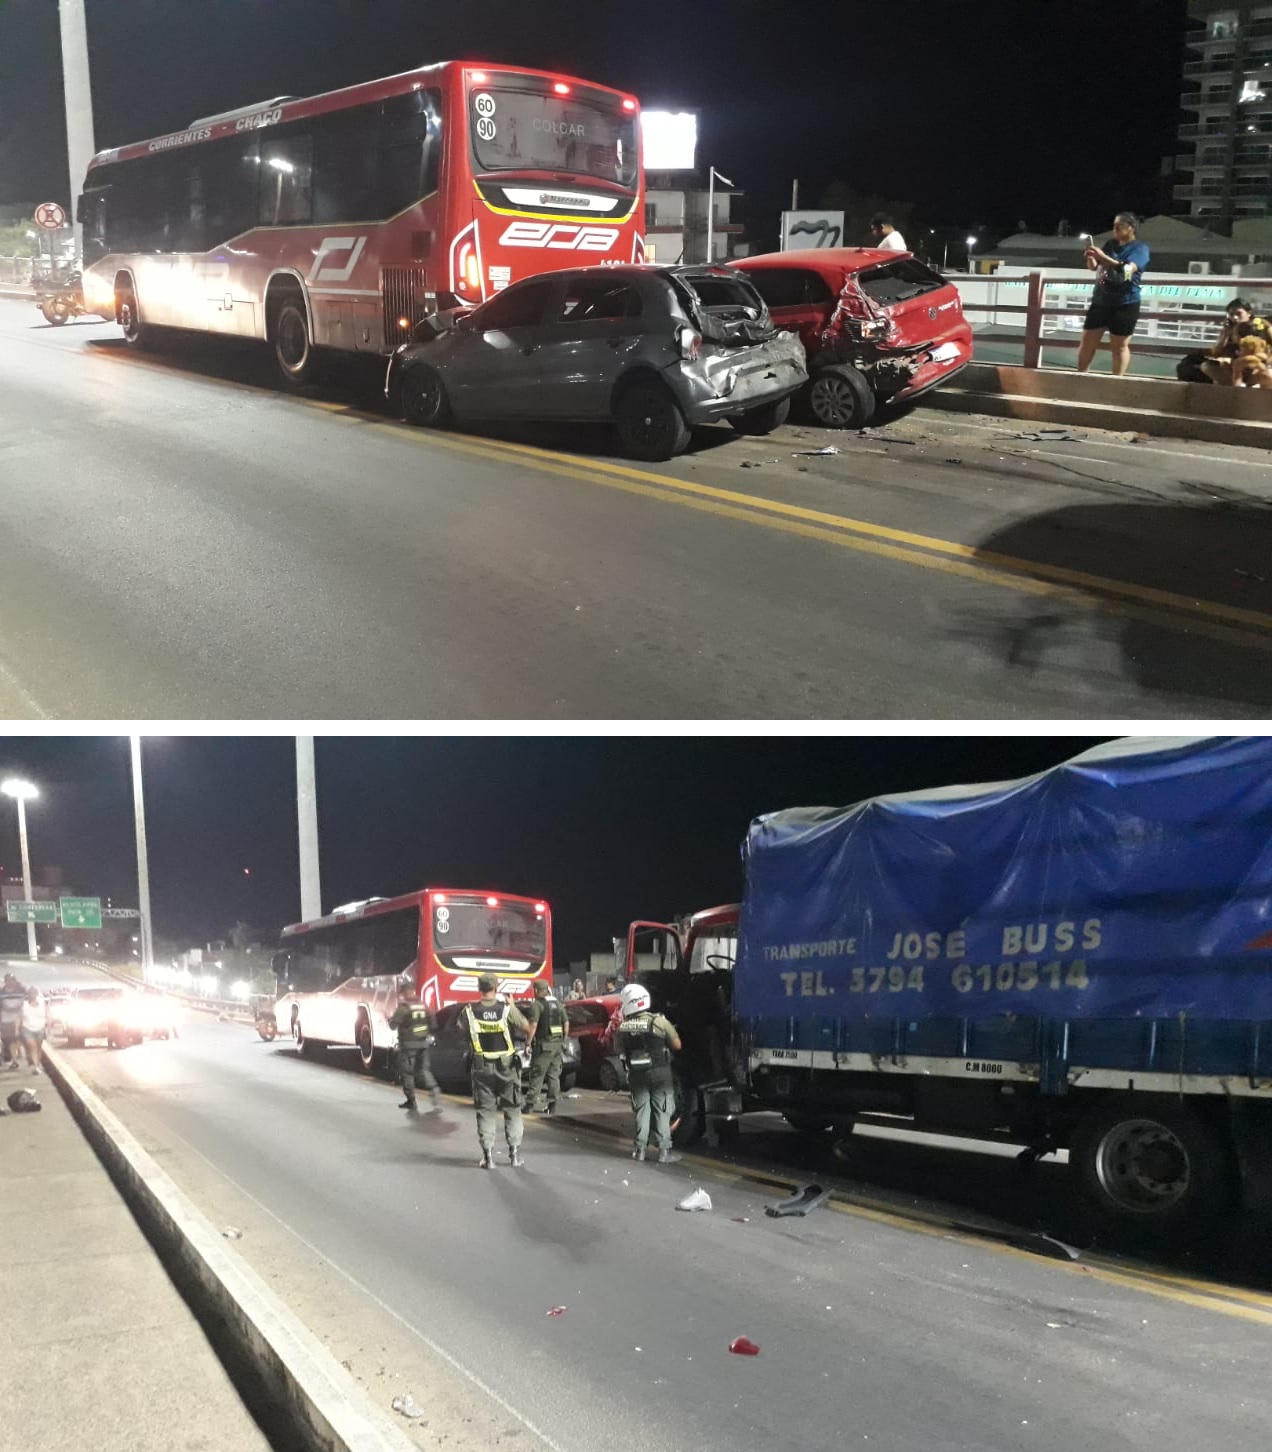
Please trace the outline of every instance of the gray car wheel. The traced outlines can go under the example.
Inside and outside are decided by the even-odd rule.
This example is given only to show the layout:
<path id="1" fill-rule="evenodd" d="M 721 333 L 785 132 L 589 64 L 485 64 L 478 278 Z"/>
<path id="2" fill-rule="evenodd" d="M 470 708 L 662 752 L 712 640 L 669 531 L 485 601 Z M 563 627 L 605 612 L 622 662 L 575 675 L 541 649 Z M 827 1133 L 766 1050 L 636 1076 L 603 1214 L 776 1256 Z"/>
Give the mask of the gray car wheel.
<path id="1" fill-rule="evenodd" d="M 408 422 L 419 427 L 442 428 L 450 421 L 451 411 L 444 384 L 439 374 L 431 367 L 421 364 L 408 370 L 401 380 L 401 403 L 403 415 Z"/>
<path id="2" fill-rule="evenodd" d="M 868 424 L 876 409 L 876 399 L 868 383 L 859 370 L 847 365 L 836 365 L 819 370 L 809 384 L 809 404 L 817 422 L 828 428 L 862 428 Z"/>
<path id="3" fill-rule="evenodd" d="M 642 461 L 657 462 L 667 461 L 683 452 L 689 442 L 690 430 L 680 409 L 673 397 L 661 384 L 653 382 L 639 382 L 628 388 L 619 398 L 614 411 L 615 421 L 621 445 L 626 455 Z"/>

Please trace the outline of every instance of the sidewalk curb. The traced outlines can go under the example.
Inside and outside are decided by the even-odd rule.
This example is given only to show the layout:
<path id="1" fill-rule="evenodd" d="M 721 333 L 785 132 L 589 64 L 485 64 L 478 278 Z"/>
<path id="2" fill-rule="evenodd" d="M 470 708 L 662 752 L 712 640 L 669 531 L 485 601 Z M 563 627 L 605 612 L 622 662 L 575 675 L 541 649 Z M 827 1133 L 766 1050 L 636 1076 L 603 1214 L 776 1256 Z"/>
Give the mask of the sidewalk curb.
<path id="1" fill-rule="evenodd" d="M 197 1283 L 233 1338 L 292 1417 L 306 1444 L 316 1452 L 417 1452 L 416 1443 L 395 1426 L 316 1337 L 263 1281 L 227 1246 L 219 1232 L 60 1055 L 46 1044 L 44 1058 L 50 1075 L 94 1149 L 148 1233 L 170 1251 Z"/>

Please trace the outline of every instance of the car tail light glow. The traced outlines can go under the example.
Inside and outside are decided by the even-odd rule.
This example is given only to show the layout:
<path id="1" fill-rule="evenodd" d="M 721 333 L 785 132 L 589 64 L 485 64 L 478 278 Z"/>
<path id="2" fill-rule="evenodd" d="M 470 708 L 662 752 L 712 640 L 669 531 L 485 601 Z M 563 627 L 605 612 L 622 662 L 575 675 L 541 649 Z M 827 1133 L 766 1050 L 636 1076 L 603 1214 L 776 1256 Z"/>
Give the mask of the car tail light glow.
<path id="1" fill-rule="evenodd" d="M 553 83 L 553 90 L 556 94 L 564 96 L 570 94 L 570 88 L 567 84 L 560 82 Z"/>
<path id="2" fill-rule="evenodd" d="M 500 904 L 498 898 L 494 896 L 487 896 L 486 901 L 487 906 L 492 907 L 496 907 Z"/>
<path id="3" fill-rule="evenodd" d="M 681 325 L 676 332 L 676 341 L 681 357 L 694 362 L 699 356 L 703 337 L 692 327 Z"/>

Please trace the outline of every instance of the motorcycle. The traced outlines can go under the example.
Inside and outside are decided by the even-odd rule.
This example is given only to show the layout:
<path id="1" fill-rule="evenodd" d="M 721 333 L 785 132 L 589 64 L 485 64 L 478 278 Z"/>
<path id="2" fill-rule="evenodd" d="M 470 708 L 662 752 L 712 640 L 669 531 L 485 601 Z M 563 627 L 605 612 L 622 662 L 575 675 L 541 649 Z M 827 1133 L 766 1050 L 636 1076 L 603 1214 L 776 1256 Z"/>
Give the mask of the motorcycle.
<path id="1" fill-rule="evenodd" d="M 71 317 L 86 316 L 87 310 L 84 302 L 81 273 L 76 270 L 63 278 L 49 278 L 40 289 L 36 305 L 50 324 L 56 326 L 64 325 Z"/>

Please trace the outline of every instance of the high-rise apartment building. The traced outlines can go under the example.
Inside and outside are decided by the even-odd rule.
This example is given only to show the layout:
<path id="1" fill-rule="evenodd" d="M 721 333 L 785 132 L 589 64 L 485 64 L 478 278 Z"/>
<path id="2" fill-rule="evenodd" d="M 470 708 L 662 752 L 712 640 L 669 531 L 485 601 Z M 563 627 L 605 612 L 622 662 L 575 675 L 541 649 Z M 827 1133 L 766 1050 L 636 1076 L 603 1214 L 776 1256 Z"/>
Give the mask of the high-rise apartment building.
<path id="1" fill-rule="evenodd" d="M 1186 116 L 1179 129 L 1180 153 L 1176 159 L 1176 172 L 1189 178 L 1176 184 L 1173 195 L 1179 214 L 1198 224 L 1226 232 L 1236 220 L 1272 215 L 1272 3 L 1255 3 L 1251 0 L 1189 0 L 1189 15 L 1198 25 L 1187 35 L 1181 104 Z"/>

